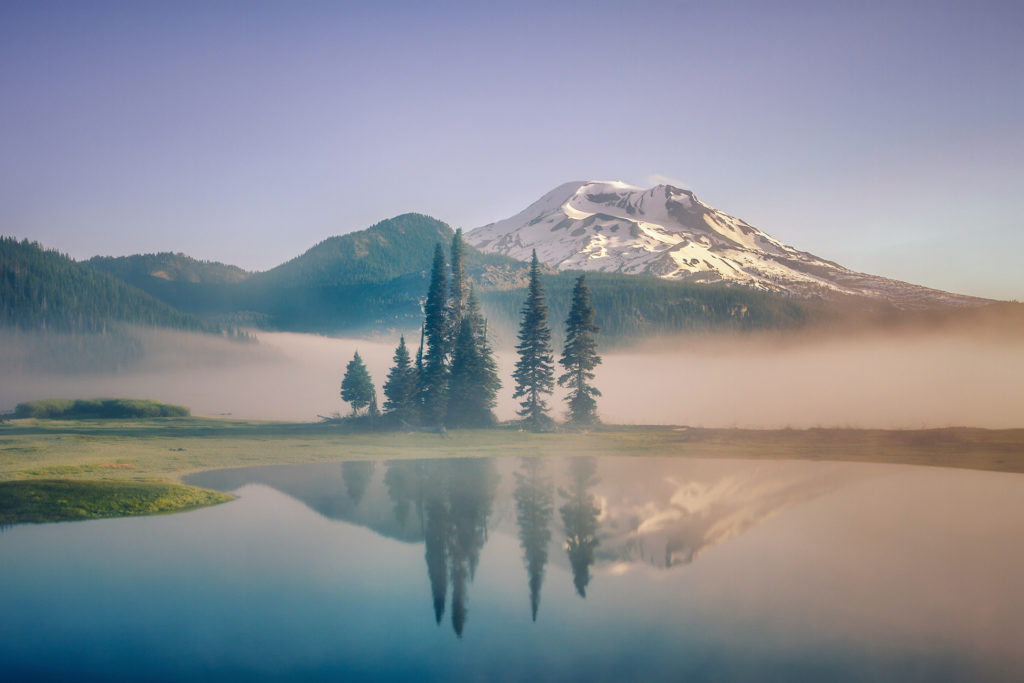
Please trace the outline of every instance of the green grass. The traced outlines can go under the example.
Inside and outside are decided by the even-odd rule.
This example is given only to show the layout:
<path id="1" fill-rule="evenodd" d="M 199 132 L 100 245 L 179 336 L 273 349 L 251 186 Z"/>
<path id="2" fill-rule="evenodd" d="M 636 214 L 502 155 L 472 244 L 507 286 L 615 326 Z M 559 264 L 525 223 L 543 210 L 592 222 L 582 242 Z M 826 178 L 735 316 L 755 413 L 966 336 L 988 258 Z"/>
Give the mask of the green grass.
<path id="1" fill-rule="evenodd" d="M 825 460 L 954 467 L 1007 472 L 1024 472 L 1024 429 L 994 430 L 963 428 L 903 431 L 834 429 L 776 430 L 701 429 L 677 427 L 605 427 L 591 432 L 535 434 L 513 430 L 455 430 L 446 435 L 415 433 L 350 433 L 340 425 L 229 420 L 190 417 L 129 420 L 14 420 L 0 425 L 0 482 L 59 481 L 100 487 L 107 502 L 97 508 L 113 515 L 128 514 L 119 489 L 130 499 L 136 486 L 179 485 L 181 476 L 198 471 L 228 467 L 352 460 L 492 456 L 577 455 L 628 455 L 706 458 L 785 459 Z M 182 509 L 224 500 L 211 498 L 205 503 L 174 497 Z M 0 490 L 0 504 L 7 505 L 7 490 Z"/>
<path id="2" fill-rule="evenodd" d="M 157 401 L 141 399 L 115 398 L 111 399 L 47 399 L 20 403 L 15 407 L 14 418 L 71 419 L 121 419 L 167 417 L 185 417 L 191 413 L 187 407 L 161 403 Z"/>
<path id="3" fill-rule="evenodd" d="M 171 513 L 227 501 L 233 498 L 227 494 L 165 481 L 83 481 L 56 479 L 31 479 L 28 480 L 0 482 L 0 525 L 65 521 Z"/>

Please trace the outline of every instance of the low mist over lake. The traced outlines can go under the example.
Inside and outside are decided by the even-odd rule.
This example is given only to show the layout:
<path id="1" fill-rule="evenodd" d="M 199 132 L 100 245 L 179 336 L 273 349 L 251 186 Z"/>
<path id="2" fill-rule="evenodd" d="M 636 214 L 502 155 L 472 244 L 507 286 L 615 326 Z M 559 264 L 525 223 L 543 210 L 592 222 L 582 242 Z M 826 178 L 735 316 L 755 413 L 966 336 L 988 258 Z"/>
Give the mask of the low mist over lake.
<path id="1" fill-rule="evenodd" d="M 878 332 L 855 335 L 731 335 L 688 336 L 648 343 L 634 350 L 605 352 L 595 383 L 603 393 L 599 413 L 605 422 L 635 424 L 682 424 L 711 427 L 800 428 L 823 426 L 891 428 L 962 426 L 1001 428 L 1018 426 L 1024 398 L 1024 347 L 1008 332 L 939 330 L 887 334 Z M 0 388 L 0 408 L 11 409 L 18 401 L 55 397 L 137 396 L 185 405 L 198 415 L 305 421 L 349 409 L 339 398 L 339 386 L 346 364 L 358 349 L 380 393 L 396 343 L 284 333 L 257 333 L 257 344 L 233 342 L 204 335 L 148 331 L 139 334 L 140 351 L 135 361 L 114 372 L 69 372 L 76 362 L 61 346 L 47 363 L 61 371 L 46 373 L 47 361 L 10 370 Z M 512 419 L 516 407 L 509 378 L 515 354 L 507 349 L 497 352 L 503 384 L 496 412 L 499 419 Z M 33 337 L 8 335 L 0 361 L 11 368 Z M 564 410 L 560 392 L 550 402 L 557 415 Z"/>

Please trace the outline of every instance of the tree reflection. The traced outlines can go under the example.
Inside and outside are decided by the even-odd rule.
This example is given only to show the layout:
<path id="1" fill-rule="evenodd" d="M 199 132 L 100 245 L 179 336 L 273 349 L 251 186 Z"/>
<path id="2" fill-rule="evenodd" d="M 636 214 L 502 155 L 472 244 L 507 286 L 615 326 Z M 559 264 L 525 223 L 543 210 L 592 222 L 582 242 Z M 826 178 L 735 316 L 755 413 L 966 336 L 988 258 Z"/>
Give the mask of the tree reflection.
<path id="1" fill-rule="evenodd" d="M 436 620 L 439 624 L 444 613 L 449 581 L 452 587 L 451 617 L 453 629 L 461 637 L 468 611 L 467 583 L 473 580 L 482 548 L 487 539 L 487 523 L 491 513 L 498 479 L 493 462 L 489 459 L 421 461 L 422 502 L 426 562 Z M 398 514 L 403 492 L 408 490 L 399 485 L 396 473 L 394 491 L 389 487 Z"/>
<path id="2" fill-rule="evenodd" d="M 384 481 L 389 497 L 393 501 L 395 517 L 404 530 L 407 524 L 410 510 L 415 509 L 420 519 L 421 527 L 423 520 L 423 462 L 414 460 L 398 460 L 386 462 L 387 470 L 384 477 Z"/>
<path id="3" fill-rule="evenodd" d="M 444 613 L 447 591 L 447 568 L 449 547 L 448 538 L 451 525 L 447 500 L 446 483 L 437 468 L 425 463 L 427 467 L 424 514 L 425 557 L 433 601 L 436 622 L 439 624 Z"/>
<path id="4" fill-rule="evenodd" d="M 349 497 L 357 507 L 365 494 L 374 472 L 376 462 L 370 461 L 346 461 L 341 464 L 342 476 Z"/>
<path id="5" fill-rule="evenodd" d="M 527 569 L 532 619 L 536 621 L 551 535 L 550 524 L 553 513 L 553 501 L 551 480 L 545 476 L 543 459 L 538 458 L 521 458 L 520 469 L 514 474 L 517 483 L 514 493 L 520 544 L 523 551 L 523 561 Z"/>
<path id="6" fill-rule="evenodd" d="M 578 457 L 571 459 L 569 467 L 569 485 L 566 489 L 560 488 L 559 495 L 567 501 L 559 509 L 566 533 L 566 548 L 572 571 L 574 584 L 577 592 L 581 597 L 586 598 L 586 588 L 590 580 L 590 569 L 595 559 L 594 552 L 598 544 L 597 536 L 599 507 L 589 489 L 598 483 L 596 457 Z"/>

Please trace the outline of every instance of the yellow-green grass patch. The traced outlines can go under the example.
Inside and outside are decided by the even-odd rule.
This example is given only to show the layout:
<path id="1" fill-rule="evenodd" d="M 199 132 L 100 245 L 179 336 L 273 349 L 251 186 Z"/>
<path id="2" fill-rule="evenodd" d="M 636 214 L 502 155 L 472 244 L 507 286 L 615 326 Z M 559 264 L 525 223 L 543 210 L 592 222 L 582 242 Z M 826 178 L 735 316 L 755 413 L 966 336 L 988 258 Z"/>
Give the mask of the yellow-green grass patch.
<path id="1" fill-rule="evenodd" d="M 173 513 L 223 502 L 233 498 L 227 494 L 167 481 L 110 481 L 47 479 L 30 479 L 17 481 L 0 482 L 0 525 L 65 521 Z"/>

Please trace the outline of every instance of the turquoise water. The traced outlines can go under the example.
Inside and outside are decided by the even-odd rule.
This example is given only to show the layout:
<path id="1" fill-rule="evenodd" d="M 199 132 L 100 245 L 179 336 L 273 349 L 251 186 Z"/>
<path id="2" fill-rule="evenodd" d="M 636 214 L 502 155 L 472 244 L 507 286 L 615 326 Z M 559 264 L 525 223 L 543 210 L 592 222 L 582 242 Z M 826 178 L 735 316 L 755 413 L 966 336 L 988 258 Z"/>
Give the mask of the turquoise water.
<path id="1" fill-rule="evenodd" d="M 14 527 L 0 533 L 0 667 L 4 680 L 826 680 L 1015 680 L 1024 672 L 1024 476 L 970 471 L 831 463 L 617 458 L 527 459 L 499 458 L 250 468 L 204 473 L 190 482 L 237 493 L 230 504 L 172 516 Z"/>

